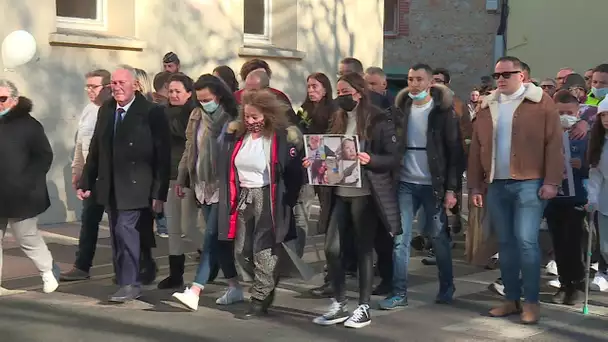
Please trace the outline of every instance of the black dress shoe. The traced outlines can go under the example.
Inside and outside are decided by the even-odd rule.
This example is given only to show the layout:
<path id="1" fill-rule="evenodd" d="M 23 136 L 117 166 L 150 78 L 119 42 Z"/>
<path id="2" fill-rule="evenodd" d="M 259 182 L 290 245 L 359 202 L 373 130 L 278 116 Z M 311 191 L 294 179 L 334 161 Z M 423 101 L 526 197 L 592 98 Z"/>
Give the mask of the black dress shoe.
<path id="1" fill-rule="evenodd" d="M 154 261 L 150 261 L 146 266 L 140 268 L 140 272 L 139 276 L 140 282 L 144 285 L 148 285 L 152 284 L 155 280 L 157 275 L 158 269 L 157 265 Z"/>
<path id="2" fill-rule="evenodd" d="M 90 278 L 90 277 L 89 273 L 75 267 L 70 270 L 71 271 L 65 272 L 60 274 L 60 276 L 59 280 L 68 282 L 71 281 L 75 281 L 86 280 Z"/>
<path id="3" fill-rule="evenodd" d="M 392 291 L 392 284 L 388 282 L 382 281 L 381 282 L 373 291 L 371 295 L 375 295 L 382 296 L 390 294 Z"/>
<path id="4" fill-rule="evenodd" d="M 268 312 L 264 305 L 263 301 L 258 300 L 252 298 L 249 307 L 245 313 L 238 318 L 246 320 L 258 318 L 267 315 Z"/>
<path id="5" fill-rule="evenodd" d="M 116 293 L 109 297 L 109 301 L 115 303 L 125 303 L 134 300 L 138 299 L 141 295 L 141 290 L 139 286 L 127 285 L 120 288 Z"/>
<path id="6" fill-rule="evenodd" d="M 333 290 L 331 285 L 328 281 L 326 283 L 319 287 L 311 289 L 310 292 L 312 294 L 319 297 L 326 297 L 328 298 L 333 296 Z"/>

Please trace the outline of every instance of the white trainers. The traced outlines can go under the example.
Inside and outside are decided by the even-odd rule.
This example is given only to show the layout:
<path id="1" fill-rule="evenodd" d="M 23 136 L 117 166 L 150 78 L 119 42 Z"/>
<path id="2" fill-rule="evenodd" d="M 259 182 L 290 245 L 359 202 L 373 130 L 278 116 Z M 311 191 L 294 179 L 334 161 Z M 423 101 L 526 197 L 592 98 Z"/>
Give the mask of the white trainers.
<path id="1" fill-rule="evenodd" d="M 226 291 L 221 297 L 216 300 L 216 304 L 219 305 L 230 305 L 235 303 L 244 301 L 244 294 L 242 289 L 243 288 L 239 286 L 237 287 L 229 287 Z"/>
<path id="2" fill-rule="evenodd" d="M 357 308 L 344 324 L 345 327 L 352 328 L 363 328 L 371 323 L 370 309 L 369 305 L 365 304 L 360 304 Z"/>
<path id="3" fill-rule="evenodd" d="M 561 282 L 560 282 L 558 277 L 547 282 L 548 285 L 555 288 L 561 288 Z"/>
<path id="4" fill-rule="evenodd" d="M 595 262 L 597 263 L 593 263 L 591 266 L 591 269 L 595 271 L 596 273 L 599 269 L 599 262 Z"/>
<path id="5" fill-rule="evenodd" d="M 595 291 L 604 292 L 608 292 L 608 274 L 601 272 L 597 272 L 591 284 L 590 285 L 590 290 Z"/>
<path id="6" fill-rule="evenodd" d="M 47 271 L 42 274 L 43 286 L 43 292 L 46 293 L 51 293 L 55 291 L 58 287 L 59 284 L 57 279 L 53 271 Z"/>
<path id="7" fill-rule="evenodd" d="M 547 274 L 553 276 L 558 276 L 558 270 L 556 262 L 553 260 L 552 260 L 548 262 L 545 268 Z"/>
<path id="8" fill-rule="evenodd" d="M 184 291 L 185 292 L 175 292 L 172 296 L 188 308 L 193 311 L 197 311 L 199 302 L 199 296 L 194 293 L 191 289 L 187 287 Z"/>

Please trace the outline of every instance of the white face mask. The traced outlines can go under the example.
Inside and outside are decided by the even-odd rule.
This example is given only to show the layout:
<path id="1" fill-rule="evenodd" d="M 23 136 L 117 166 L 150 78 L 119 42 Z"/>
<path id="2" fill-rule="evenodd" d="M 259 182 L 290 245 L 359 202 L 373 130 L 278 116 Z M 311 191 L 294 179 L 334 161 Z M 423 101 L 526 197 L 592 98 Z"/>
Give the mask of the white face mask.
<path id="1" fill-rule="evenodd" d="M 575 116 L 569 115 L 560 115 L 560 120 L 562 128 L 566 129 L 570 129 L 573 126 L 579 121 L 579 118 Z"/>

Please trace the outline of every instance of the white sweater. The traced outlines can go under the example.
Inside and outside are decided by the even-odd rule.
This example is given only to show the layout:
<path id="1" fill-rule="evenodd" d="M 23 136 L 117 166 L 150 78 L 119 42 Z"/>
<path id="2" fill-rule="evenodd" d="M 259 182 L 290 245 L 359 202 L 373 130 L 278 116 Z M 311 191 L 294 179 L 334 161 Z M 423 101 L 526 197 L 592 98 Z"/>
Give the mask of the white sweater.
<path id="1" fill-rule="evenodd" d="M 596 168 L 591 168 L 589 172 L 589 180 L 587 184 L 588 198 L 588 202 L 594 206 L 601 214 L 608 216 L 608 138 L 606 138 L 603 148 L 600 160 Z"/>
<path id="2" fill-rule="evenodd" d="M 518 91 L 510 95 L 505 95 L 501 94 L 499 97 L 499 102 L 498 106 L 499 112 L 496 128 L 496 163 L 494 179 L 511 179 L 511 173 L 510 165 L 511 157 L 511 144 L 513 120 L 514 113 L 521 102 L 526 88 L 522 85 Z"/>
<path id="3" fill-rule="evenodd" d="M 83 110 L 79 120 L 74 156 L 72 164 L 72 173 L 77 175 L 81 173 L 87 158 L 91 141 L 97 120 L 98 112 L 100 107 L 93 103 L 89 103 Z"/>

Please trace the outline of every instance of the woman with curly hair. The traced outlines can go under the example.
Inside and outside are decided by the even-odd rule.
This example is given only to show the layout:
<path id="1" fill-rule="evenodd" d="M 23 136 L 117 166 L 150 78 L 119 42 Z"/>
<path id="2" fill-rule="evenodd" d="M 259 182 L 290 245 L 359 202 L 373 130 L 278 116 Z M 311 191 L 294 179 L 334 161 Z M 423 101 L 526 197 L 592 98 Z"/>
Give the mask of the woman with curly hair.
<path id="1" fill-rule="evenodd" d="M 219 179 L 219 204 L 218 234 L 220 241 L 235 241 L 235 254 L 239 263 L 246 266 L 244 271 L 254 275 L 249 308 L 242 318 L 251 318 L 264 315 L 274 300 L 274 292 L 278 279 L 276 268 L 279 260 L 278 256 L 283 243 L 296 237 L 292 214 L 303 180 L 303 171 L 301 164 L 303 153 L 303 142 L 300 131 L 294 126 L 290 126 L 285 115 L 286 109 L 284 103 L 268 90 L 247 90 L 243 95 L 239 120 L 230 123 L 223 138 L 217 163 Z"/>

